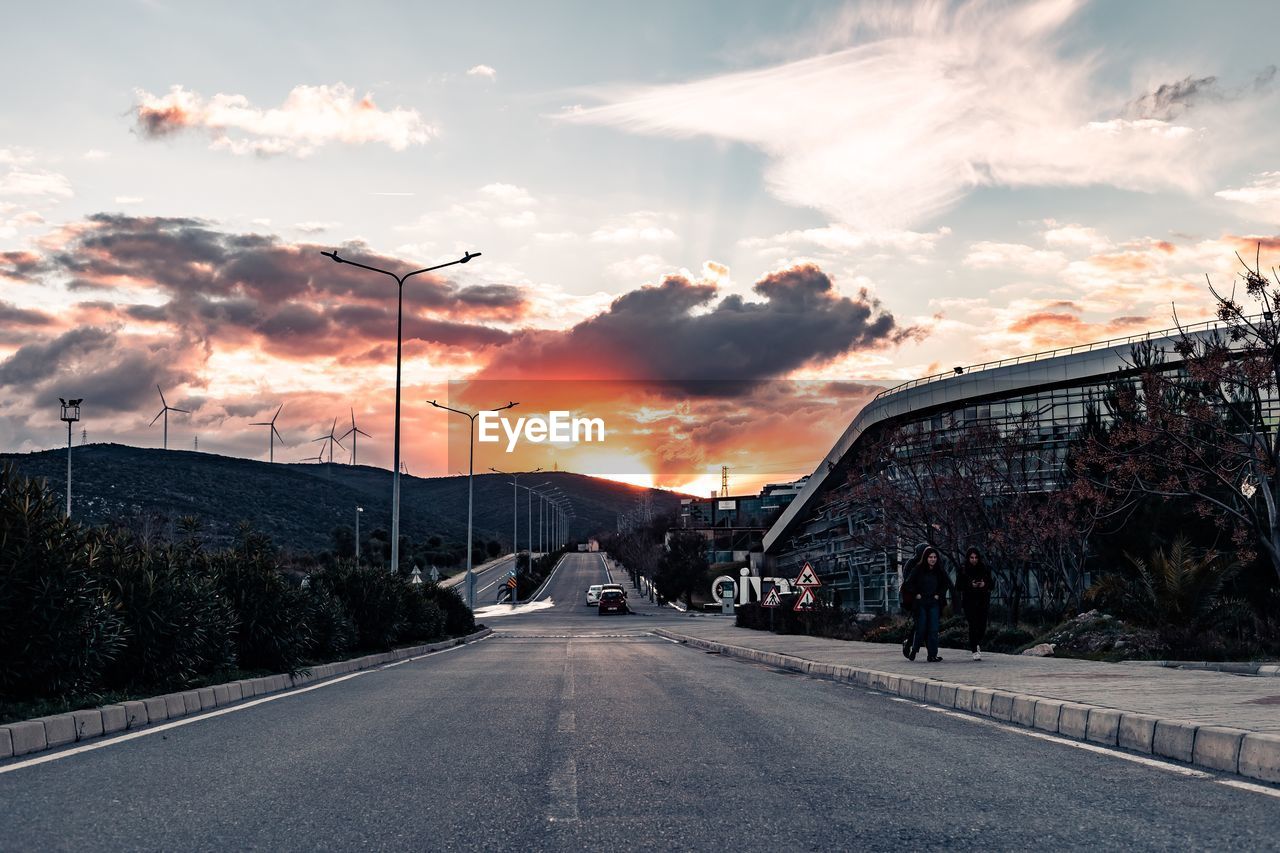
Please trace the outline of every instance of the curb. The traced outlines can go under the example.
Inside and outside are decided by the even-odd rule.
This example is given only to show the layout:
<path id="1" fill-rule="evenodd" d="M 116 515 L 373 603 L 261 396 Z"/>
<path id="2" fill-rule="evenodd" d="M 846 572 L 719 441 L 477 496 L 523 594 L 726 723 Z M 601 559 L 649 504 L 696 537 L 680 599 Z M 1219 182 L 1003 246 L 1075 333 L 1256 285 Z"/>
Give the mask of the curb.
<path id="1" fill-rule="evenodd" d="M 1280 734 L 1269 734 L 1158 717 L 1099 706 L 947 682 L 933 678 L 909 676 L 846 665 L 822 663 L 775 652 L 769 652 L 697 638 L 658 627 L 653 633 L 700 649 L 895 694 L 911 700 L 996 719 L 1064 737 L 1165 758 L 1270 783 L 1280 783 Z"/>
<path id="2" fill-rule="evenodd" d="M 278 674 L 243 680 L 91 709 L 84 709 L 0 726 L 0 760 L 27 755 L 94 738 L 199 713 L 205 710 L 234 704 L 247 699 L 322 681 L 341 675 L 428 654 L 483 639 L 493 632 L 489 627 L 463 637 L 318 665 L 301 671 L 296 675 Z"/>

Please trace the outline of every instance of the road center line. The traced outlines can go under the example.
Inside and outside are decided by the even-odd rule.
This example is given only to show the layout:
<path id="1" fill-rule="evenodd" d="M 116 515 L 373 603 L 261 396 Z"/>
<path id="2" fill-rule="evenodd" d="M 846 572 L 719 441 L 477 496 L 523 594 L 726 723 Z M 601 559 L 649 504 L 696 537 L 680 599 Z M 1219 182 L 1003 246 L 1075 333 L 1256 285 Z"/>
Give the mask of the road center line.
<path id="1" fill-rule="evenodd" d="M 89 743 L 56 753 L 43 755 L 0 767 L 0 774 L 7 773 L 51 762 L 166 731 L 216 717 L 240 711 L 270 702 L 330 686 L 355 678 L 428 657 L 436 656 L 471 646 L 483 641 L 493 635 L 487 635 L 472 642 L 417 656 L 377 667 L 343 675 L 315 684 L 289 690 L 189 717 L 152 726 L 133 732 Z"/>

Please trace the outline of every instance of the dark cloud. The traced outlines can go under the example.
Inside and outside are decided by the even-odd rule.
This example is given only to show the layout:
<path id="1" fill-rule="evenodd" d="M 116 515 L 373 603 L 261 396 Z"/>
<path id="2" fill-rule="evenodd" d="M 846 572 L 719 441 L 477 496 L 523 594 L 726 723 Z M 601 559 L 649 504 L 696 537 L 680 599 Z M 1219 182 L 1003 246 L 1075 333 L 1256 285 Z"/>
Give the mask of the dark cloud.
<path id="1" fill-rule="evenodd" d="M 120 309 L 134 320 L 173 324 L 204 340 L 241 340 L 247 335 L 260 337 L 265 350 L 291 355 L 326 354 L 355 343 L 370 344 L 395 339 L 395 282 L 388 277 L 334 262 L 321 255 L 321 245 L 285 243 L 269 235 L 225 233 L 206 221 L 190 218 L 138 217 L 106 213 L 90 216 L 84 225 L 69 229 L 67 246 L 43 260 L 26 256 L 0 256 L 0 271 L 14 277 L 52 271 L 64 275 L 72 288 L 110 291 L 126 280 L 132 288 L 149 284 L 169 297 L 162 305 L 133 305 Z M 482 325 L 485 320 L 518 318 L 527 306 L 520 289 L 506 285 L 459 286 L 442 277 L 428 274 L 410 279 L 405 288 L 406 336 L 441 346 L 484 346 L 503 342 L 508 334 Z M 353 245 L 342 250 L 343 257 L 380 268 L 408 271 L 406 265 Z"/>
<path id="2" fill-rule="evenodd" d="M 195 117 L 181 105 L 170 100 L 161 99 L 155 105 L 147 104 L 137 104 L 134 108 L 136 129 L 144 138 L 155 139 L 165 138 L 198 123 Z"/>
<path id="3" fill-rule="evenodd" d="M 6 327 L 17 326 L 26 326 L 31 327 L 46 326 L 53 323 L 53 318 L 49 315 L 37 310 L 20 308 L 4 301 L 0 301 L 0 326 Z"/>
<path id="4" fill-rule="evenodd" d="M 0 387 L 38 398 L 49 395 L 92 399 L 99 410 L 113 412 L 130 411 L 148 402 L 157 384 L 174 386 L 192 381 L 194 375 L 184 368 L 184 354 L 190 350 L 190 344 L 180 343 L 173 346 L 137 347 L 122 341 L 114 330 L 86 326 L 73 329 L 50 339 L 24 345 L 0 364 Z"/>
<path id="5" fill-rule="evenodd" d="M 34 280 L 46 267 L 43 257 L 34 253 L 21 251 L 0 252 L 0 276 L 20 281 Z"/>
<path id="6" fill-rule="evenodd" d="M 1127 103 L 1123 111 L 1124 117 L 1134 119 L 1154 119 L 1164 121 L 1172 120 L 1201 103 L 1221 102 L 1238 100 L 1250 93 L 1261 93 L 1269 90 L 1276 75 L 1276 66 L 1272 65 L 1263 69 L 1248 86 L 1228 89 L 1222 87 L 1215 76 L 1196 78 L 1190 76 L 1171 83 L 1165 83 Z"/>
<path id="7" fill-rule="evenodd" d="M 617 298 L 605 312 L 562 332 L 534 331 L 519 334 L 500 352 L 484 373 L 491 376 L 551 376 L 563 378 L 642 378 L 680 381 L 683 386 L 698 380 L 757 380 L 784 375 L 799 367 L 825 362 L 854 350 L 873 348 L 901 340 L 909 331 L 896 326 L 894 318 L 864 292 L 853 298 L 837 295 L 829 277 L 815 265 L 804 265 L 770 275 L 756 283 L 754 289 L 765 301 L 749 302 L 734 294 L 711 306 L 718 293 L 714 285 L 672 276 L 659 285 L 641 288 Z"/>

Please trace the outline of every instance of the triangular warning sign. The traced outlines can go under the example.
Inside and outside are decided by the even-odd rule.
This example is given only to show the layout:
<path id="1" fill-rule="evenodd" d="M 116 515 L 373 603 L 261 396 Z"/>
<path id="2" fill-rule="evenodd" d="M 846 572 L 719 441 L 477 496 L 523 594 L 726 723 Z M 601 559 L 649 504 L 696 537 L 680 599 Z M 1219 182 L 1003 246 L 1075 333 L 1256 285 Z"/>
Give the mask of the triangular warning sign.
<path id="1" fill-rule="evenodd" d="M 811 565 L 807 561 L 804 565 L 800 574 L 793 584 L 800 587 L 815 587 L 822 586 L 816 575 Z"/>
<path id="2" fill-rule="evenodd" d="M 769 591 L 769 592 L 763 600 L 760 606 L 767 607 L 778 607 L 781 603 L 777 588 L 775 587 Z"/>
<path id="3" fill-rule="evenodd" d="M 817 600 L 812 588 L 806 586 L 792 608 L 795 611 L 807 611 L 815 609 L 817 605 Z"/>

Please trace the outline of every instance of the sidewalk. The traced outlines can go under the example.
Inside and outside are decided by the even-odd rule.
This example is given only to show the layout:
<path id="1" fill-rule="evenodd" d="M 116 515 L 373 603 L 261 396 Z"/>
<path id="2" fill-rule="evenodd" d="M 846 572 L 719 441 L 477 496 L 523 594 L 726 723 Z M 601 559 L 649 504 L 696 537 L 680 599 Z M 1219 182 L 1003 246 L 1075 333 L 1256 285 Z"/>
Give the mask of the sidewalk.
<path id="1" fill-rule="evenodd" d="M 1280 683 L 1273 678 L 1137 665 L 984 653 L 982 662 L 973 662 L 965 651 L 943 649 L 943 663 L 905 660 L 898 645 L 842 641 L 741 629 L 721 620 L 690 620 L 689 624 L 659 631 L 662 635 L 744 659 L 853 682 L 918 700 L 997 718 L 1066 736 L 1153 754 L 1280 784 Z"/>

